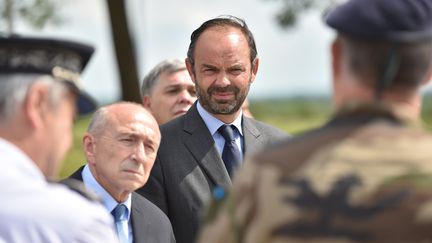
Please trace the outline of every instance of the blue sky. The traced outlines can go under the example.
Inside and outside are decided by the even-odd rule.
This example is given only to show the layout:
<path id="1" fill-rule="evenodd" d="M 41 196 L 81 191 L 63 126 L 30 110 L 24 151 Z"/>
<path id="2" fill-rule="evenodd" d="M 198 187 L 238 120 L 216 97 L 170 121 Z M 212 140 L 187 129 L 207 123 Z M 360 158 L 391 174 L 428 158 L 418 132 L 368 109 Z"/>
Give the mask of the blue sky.
<path id="1" fill-rule="evenodd" d="M 186 55 L 190 34 L 205 20 L 224 14 L 231 14 L 245 19 L 254 34 L 257 44 L 260 66 L 256 80 L 252 85 L 250 93 L 251 99 L 274 97 L 288 97 L 300 95 L 330 95 L 330 67 L 329 46 L 334 36 L 333 32 L 323 24 L 319 12 L 312 11 L 305 14 L 300 20 L 296 28 L 289 30 L 283 30 L 275 23 L 274 16 L 280 6 L 277 1 L 255 0 L 240 0 L 232 1 L 228 0 L 210 1 L 188 0 L 179 1 L 167 0 L 127 0 L 131 33 L 134 33 L 139 69 L 139 78 L 142 79 L 147 71 L 162 59 L 176 57 L 183 59 Z M 71 39 L 88 43 L 95 46 L 96 52 L 83 75 L 83 87 L 101 103 L 114 101 L 120 97 L 117 68 L 112 47 L 111 34 L 105 0 L 64 0 L 60 12 L 64 19 L 64 23 L 59 26 L 48 26 L 41 31 L 35 31 L 23 25 L 18 25 L 17 33 L 37 35 Z"/>

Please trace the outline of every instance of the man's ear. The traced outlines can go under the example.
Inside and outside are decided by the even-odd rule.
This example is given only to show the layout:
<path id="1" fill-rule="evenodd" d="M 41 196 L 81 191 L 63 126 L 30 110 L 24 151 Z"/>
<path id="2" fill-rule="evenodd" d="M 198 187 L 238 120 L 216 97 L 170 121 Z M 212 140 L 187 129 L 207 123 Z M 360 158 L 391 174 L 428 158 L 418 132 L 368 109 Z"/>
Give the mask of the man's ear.
<path id="1" fill-rule="evenodd" d="M 23 104 L 24 108 L 24 114 L 29 123 L 31 127 L 36 128 L 43 126 L 43 121 L 48 111 L 49 93 L 49 89 L 46 84 L 38 83 L 34 83 L 29 89 L 28 94 L 25 99 Z"/>
<path id="2" fill-rule="evenodd" d="M 96 144 L 95 143 L 95 139 L 91 134 L 87 133 L 83 136 L 82 142 L 84 151 L 84 153 L 88 163 L 94 165 L 95 161 L 95 148 Z"/>
<path id="3" fill-rule="evenodd" d="M 251 70 L 252 73 L 251 78 L 251 84 L 255 79 L 258 71 L 259 63 L 259 58 L 257 57 L 253 60 Z"/>
<path id="4" fill-rule="evenodd" d="M 145 108 L 150 109 L 151 105 L 151 100 L 149 95 L 144 95 L 142 99 L 142 104 Z"/>
<path id="5" fill-rule="evenodd" d="M 189 58 L 186 58 L 185 61 L 186 67 L 191 78 L 194 83 L 196 84 L 195 78 L 195 74 L 193 65 L 190 61 Z"/>

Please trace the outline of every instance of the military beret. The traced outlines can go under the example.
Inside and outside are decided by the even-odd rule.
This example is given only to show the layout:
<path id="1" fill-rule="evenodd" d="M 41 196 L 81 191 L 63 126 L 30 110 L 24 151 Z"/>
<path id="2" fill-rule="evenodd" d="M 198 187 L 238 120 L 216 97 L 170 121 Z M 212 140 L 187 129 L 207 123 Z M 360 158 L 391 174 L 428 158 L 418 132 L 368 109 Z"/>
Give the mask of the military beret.
<path id="1" fill-rule="evenodd" d="M 432 39 L 432 0 L 350 0 L 338 6 L 327 14 L 326 19 L 327 24 L 341 33 L 355 38 L 369 40 L 377 40 L 393 42 L 408 43 L 423 41 Z"/>
<path id="2" fill-rule="evenodd" d="M 8 73 L 6 74 L 20 73 L 47 74 L 53 76 L 55 80 L 65 82 L 78 96 L 77 103 L 78 113 L 83 114 L 88 113 L 95 110 L 96 104 L 94 100 L 83 90 L 79 87 L 79 77 L 94 51 L 94 48 L 88 45 L 76 42 L 55 39 L 41 38 L 30 38 L 18 36 L 0 37 L 0 73 Z"/>

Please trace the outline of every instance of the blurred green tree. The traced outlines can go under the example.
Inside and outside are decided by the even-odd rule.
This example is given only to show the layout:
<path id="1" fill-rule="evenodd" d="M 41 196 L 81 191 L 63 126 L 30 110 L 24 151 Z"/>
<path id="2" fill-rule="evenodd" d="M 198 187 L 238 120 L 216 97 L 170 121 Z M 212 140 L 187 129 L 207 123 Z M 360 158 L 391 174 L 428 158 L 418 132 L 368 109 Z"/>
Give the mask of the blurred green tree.
<path id="1" fill-rule="evenodd" d="M 49 23 L 54 24 L 58 24 L 62 22 L 57 10 L 60 5 L 60 0 L 3 0 L 3 4 L 0 4 L 0 18 L 6 26 L 5 31 L 7 35 L 11 35 L 15 33 L 15 24 L 18 18 L 30 26 L 37 29 L 42 29 L 45 25 Z"/>
<path id="2" fill-rule="evenodd" d="M 280 11 L 276 12 L 275 18 L 279 26 L 285 29 L 293 27 L 297 22 L 300 15 L 304 12 L 311 9 L 317 9 L 321 10 L 325 14 L 329 8 L 342 0 L 265 0 L 268 1 L 276 1 L 281 2 L 281 6 Z"/>

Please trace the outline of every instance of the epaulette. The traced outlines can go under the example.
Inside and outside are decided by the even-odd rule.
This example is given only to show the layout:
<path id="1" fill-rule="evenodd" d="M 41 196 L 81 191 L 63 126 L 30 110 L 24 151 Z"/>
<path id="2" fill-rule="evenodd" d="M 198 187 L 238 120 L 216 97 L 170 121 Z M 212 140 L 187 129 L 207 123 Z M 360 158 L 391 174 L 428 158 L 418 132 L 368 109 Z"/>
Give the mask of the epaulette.
<path id="1" fill-rule="evenodd" d="M 79 194 L 85 198 L 91 201 L 96 202 L 102 203 L 102 201 L 100 197 L 95 193 L 92 191 L 88 190 L 85 186 L 83 182 L 76 179 L 71 178 L 67 178 L 58 182 L 60 184 L 62 184 L 69 188 L 71 190 L 78 193 Z"/>

